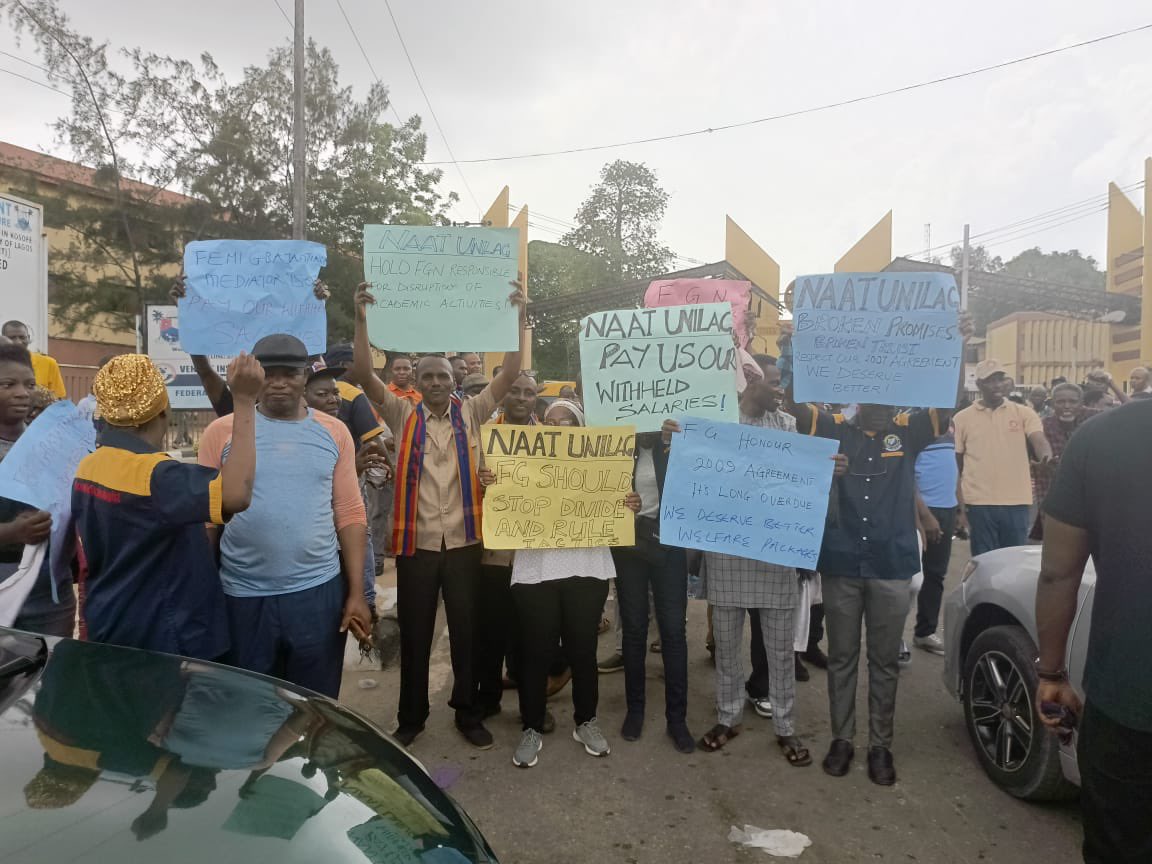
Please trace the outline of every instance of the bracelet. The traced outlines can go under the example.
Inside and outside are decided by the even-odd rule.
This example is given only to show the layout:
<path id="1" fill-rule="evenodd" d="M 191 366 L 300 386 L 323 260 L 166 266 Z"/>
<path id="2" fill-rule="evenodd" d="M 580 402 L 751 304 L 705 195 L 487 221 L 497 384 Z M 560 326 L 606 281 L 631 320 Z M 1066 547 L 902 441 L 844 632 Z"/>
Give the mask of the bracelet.
<path id="1" fill-rule="evenodd" d="M 1050 671 L 1040 668 L 1038 659 L 1037 658 L 1035 670 L 1038 678 L 1043 681 L 1059 683 L 1067 681 L 1068 677 L 1066 668 L 1054 671 Z"/>

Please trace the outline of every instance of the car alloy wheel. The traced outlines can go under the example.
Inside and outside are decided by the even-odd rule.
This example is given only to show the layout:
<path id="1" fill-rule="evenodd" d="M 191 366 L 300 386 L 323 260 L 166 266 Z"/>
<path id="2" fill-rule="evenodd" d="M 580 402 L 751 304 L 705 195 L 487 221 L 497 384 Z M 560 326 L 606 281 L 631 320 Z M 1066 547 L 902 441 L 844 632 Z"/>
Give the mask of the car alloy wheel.
<path id="1" fill-rule="evenodd" d="M 1031 750 L 1036 729 L 1029 689 L 1021 672 L 1009 657 L 999 651 L 988 651 L 978 659 L 970 681 L 971 691 L 970 701 L 973 720 L 980 741 L 989 759 L 1002 771 L 1015 772 L 1024 765 Z"/>

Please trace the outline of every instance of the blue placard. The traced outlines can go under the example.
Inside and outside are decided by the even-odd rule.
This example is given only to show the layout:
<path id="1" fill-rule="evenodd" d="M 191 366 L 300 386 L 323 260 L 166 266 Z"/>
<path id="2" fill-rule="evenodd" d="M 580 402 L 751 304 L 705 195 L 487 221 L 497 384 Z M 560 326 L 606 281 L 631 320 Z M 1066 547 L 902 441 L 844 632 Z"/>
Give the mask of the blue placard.
<path id="1" fill-rule="evenodd" d="M 794 326 L 793 347 L 794 395 L 797 402 L 860 403 L 923 407 L 954 407 L 962 359 L 963 338 L 959 331 L 960 293 L 951 274 L 936 272 L 838 273 L 797 277 L 794 292 Z"/>
<path id="2" fill-rule="evenodd" d="M 179 301 L 180 343 L 188 354 L 235 356 L 242 351 L 249 352 L 260 338 L 275 333 L 286 333 L 301 338 L 310 354 L 322 354 L 327 346 L 326 304 L 314 296 L 314 283 L 327 260 L 325 246 L 307 241 L 259 241 L 215 240 L 190 242 L 185 249 L 186 296 Z"/>
<path id="3" fill-rule="evenodd" d="M 673 436 L 669 463 L 661 503 L 661 541 L 667 545 L 711 551 L 782 565 L 815 570 L 820 551 L 838 442 L 753 426 L 689 418 L 681 422 L 682 431 Z"/>
<path id="4" fill-rule="evenodd" d="M 79 412 L 74 404 L 65 399 L 50 405 L 27 427 L 0 464 L 0 489 L 5 497 L 50 513 L 52 517 L 50 548 L 52 573 L 60 572 L 59 568 L 66 565 L 74 547 L 72 539 L 71 490 L 77 467 L 82 459 L 95 449 L 95 430 L 90 420 Z"/>

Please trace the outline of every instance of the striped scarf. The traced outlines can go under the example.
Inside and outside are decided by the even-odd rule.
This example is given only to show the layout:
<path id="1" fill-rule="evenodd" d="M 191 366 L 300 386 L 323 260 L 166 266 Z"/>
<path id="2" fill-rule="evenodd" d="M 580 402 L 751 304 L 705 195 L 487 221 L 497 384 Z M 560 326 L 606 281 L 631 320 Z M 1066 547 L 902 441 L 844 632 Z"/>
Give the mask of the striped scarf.
<path id="1" fill-rule="evenodd" d="M 398 447 L 394 505 L 393 548 L 397 555 L 411 556 L 415 554 L 419 492 L 426 442 L 426 422 L 424 412 L 418 405 L 405 421 Z M 464 514 L 466 538 L 469 543 L 476 542 L 480 536 L 482 505 L 476 465 L 470 446 L 460 398 L 452 395 L 449 409 L 457 458 Z"/>

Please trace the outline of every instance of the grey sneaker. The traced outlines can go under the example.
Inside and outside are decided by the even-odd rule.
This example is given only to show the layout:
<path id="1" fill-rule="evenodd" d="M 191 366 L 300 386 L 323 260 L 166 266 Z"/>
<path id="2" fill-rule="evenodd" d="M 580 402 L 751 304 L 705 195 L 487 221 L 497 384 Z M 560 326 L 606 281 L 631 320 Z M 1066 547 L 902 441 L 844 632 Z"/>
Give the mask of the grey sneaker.
<path id="1" fill-rule="evenodd" d="M 608 743 L 599 727 L 597 719 L 594 718 L 576 727 L 573 731 L 573 739 L 584 746 L 587 753 L 593 756 L 599 757 L 608 755 L 611 751 Z"/>
<path id="2" fill-rule="evenodd" d="M 530 728 L 524 730 L 519 744 L 514 753 L 512 759 L 514 765 L 523 768 L 529 768 L 535 766 L 538 760 L 538 754 L 542 748 L 542 739 L 540 733 Z"/>
<path id="3" fill-rule="evenodd" d="M 930 653 L 943 656 L 946 653 L 944 644 L 941 638 L 935 634 L 924 637 L 914 637 L 914 646 Z"/>
<path id="4" fill-rule="evenodd" d="M 904 640 L 901 640 L 898 656 L 898 664 L 900 668 L 906 668 L 912 664 L 912 656 L 911 651 L 907 644 Z"/>
<path id="5" fill-rule="evenodd" d="M 615 653 L 607 658 L 598 662 L 598 672 L 601 674 L 607 674 L 624 671 L 624 661 L 622 655 L 618 653 Z"/>
<path id="6" fill-rule="evenodd" d="M 773 715 L 773 709 L 770 699 L 766 698 L 755 698 L 749 695 L 747 700 L 752 704 L 757 715 L 767 719 L 772 719 Z"/>

